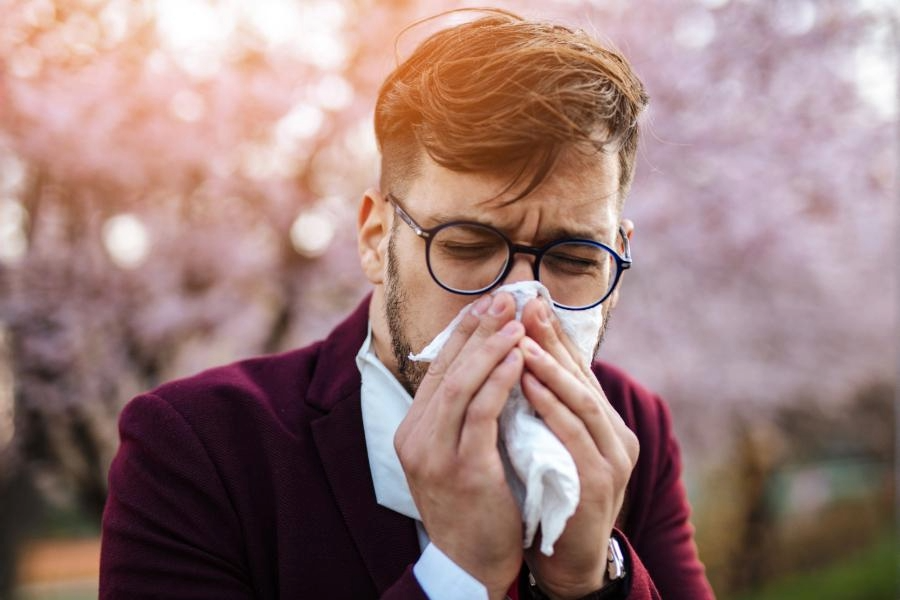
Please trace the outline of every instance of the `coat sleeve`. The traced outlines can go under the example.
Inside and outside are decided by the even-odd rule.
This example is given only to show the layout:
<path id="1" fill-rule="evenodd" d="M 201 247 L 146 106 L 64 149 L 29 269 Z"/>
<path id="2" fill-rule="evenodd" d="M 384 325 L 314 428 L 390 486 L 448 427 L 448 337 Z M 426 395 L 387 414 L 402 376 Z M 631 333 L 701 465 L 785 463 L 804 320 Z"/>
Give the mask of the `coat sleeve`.
<path id="1" fill-rule="evenodd" d="M 381 600 L 428 600 L 428 597 L 419 584 L 413 572 L 413 565 L 409 565 L 400 578 L 381 596 Z"/>
<path id="2" fill-rule="evenodd" d="M 126 598 L 138 600 L 146 598 L 244 600 L 254 597 L 242 556 L 241 528 L 213 463 L 191 426 L 169 403 L 154 395 L 146 394 L 131 401 L 123 411 L 119 421 L 120 447 L 109 471 L 109 494 L 103 516 L 99 597 L 103 599 Z"/>
<path id="3" fill-rule="evenodd" d="M 109 492 L 103 517 L 99 593 L 100 599 L 240 600 L 256 599 L 264 596 L 253 582 L 246 559 L 247 547 L 240 520 L 225 486 L 219 469 L 192 426 L 171 403 L 153 394 L 144 394 L 131 401 L 122 412 L 119 422 L 120 446 L 109 472 Z M 381 596 L 386 600 L 428 600 L 410 566 Z"/>
<path id="4" fill-rule="evenodd" d="M 622 550 L 626 557 L 626 565 L 628 576 L 628 583 L 619 598 L 630 600 L 658 600 L 662 598 L 645 566 L 630 543 L 621 532 L 617 531 L 617 537 L 622 543 Z"/>

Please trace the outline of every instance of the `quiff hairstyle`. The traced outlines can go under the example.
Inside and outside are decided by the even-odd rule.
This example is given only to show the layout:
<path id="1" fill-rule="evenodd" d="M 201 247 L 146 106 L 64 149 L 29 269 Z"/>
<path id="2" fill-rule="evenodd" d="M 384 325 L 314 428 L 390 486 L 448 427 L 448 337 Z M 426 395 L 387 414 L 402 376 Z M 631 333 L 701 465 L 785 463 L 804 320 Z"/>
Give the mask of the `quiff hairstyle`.
<path id="1" fill-rule="evenodd" d="M 375 131 L 381 154 L 381 189 L 399 194 L 417 174 L 422 150 L 441 166 L 457 172 L 492 172 L 510 175 L 508 190 L 524 182 L 523 190 L 515 199 L 524 197 L 540 185 L 550 173 L 562 151 L 569 149 L 619 153 L 619 206 L 623 202 L 632 181 L 639 133 L 637 119 L 649 100 L 643 86 L 622 55 L 603 46 L 582 31 L 547 22 L 530 21 L 504 10 L 486 10 L 487 16 L 433 33 L 387 77 L 380 90 L 375 110 Z"/>

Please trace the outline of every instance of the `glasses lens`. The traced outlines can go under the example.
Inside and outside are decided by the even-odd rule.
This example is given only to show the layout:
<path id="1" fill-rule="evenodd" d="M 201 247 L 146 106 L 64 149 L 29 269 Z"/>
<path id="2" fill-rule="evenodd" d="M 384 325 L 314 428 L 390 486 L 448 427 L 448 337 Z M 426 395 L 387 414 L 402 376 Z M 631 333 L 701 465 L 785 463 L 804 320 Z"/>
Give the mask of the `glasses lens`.
<path id="1" fill-rule="evenodd" d="M 544 255 L 540 265 L 540 280 L 547 287 L 551 297 L 559 304 L 574 308 L 579 308 L 589 306 L 597 302 L 607 295 L 616 279 L 617 263 L 612 253 L 600 246 L 578 242 L 564 242 L 549 248 Z"/>
<path id="2" fill-rule="evenodd" d="M 475 225 L 452 225 L 441 229 L 433 235 L 429 249 L 429 264 L 435 278 L 444 286 L 457 291 L 478 291 L 491 286 L 502 273 L 509 259 L 509 250 L 506 242 L 495 230 Z"/>

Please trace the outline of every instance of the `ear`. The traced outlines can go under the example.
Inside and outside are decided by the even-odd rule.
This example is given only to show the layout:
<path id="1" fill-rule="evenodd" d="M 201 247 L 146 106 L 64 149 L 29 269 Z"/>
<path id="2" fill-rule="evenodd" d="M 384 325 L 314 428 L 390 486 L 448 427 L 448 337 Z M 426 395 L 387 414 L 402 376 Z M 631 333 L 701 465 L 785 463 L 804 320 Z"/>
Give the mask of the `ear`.
<path id="1" fill-rule="evenodd" d="M 385 269 L 387 262 L 387 251 L 393 212 L 390 209 L 390 205 L 377 190 L 367 189 L 361 200 L 358 215 L 358 250 L 363 271 L 370 282 L 376 285 L 383 283 L 385 276 Z"/>
<path id="2" fill-rule="evenodd" d="M 630 244 L 631 242 L 635 227 L 633 222 L 629 219 L 622 219 L 620 225 Z M 620 280 L 608 301 L 610 310 L 615 307 L 619 299 L 619 294 L 622 287 L 623 281 Z M 620 254 L 624 252 L 624 247 L 621 238 L 617 233 L 615 248 Z M 627 272 L 622 275 L 623 278 L 627 277 Z"/>

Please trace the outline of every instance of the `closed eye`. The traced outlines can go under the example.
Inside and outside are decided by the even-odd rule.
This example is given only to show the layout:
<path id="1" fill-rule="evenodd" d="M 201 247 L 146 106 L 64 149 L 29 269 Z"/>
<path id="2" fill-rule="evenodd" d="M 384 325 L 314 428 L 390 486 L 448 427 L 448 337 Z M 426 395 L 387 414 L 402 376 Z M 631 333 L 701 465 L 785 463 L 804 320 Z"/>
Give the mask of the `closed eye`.
<path id="1" fill-rule="evenodd" d="M 500 249 L 497 244 L 489 244 L 479 243 L 475 244 L 452 242 L 442 242 L 436 245 L 436 246 L 442 253 L 451 258 L 466 259 L 475 259 L 487 257 L 494 255 Z"/>
<path id="2" fill-rule="evenodd" d="M 584 273 L 593 273 L 603 268 L 603 262 L 592 258 L 562 253 L 555 252 L 545 255 L 542 266 L 551 269 L 575 274 Z"/>

